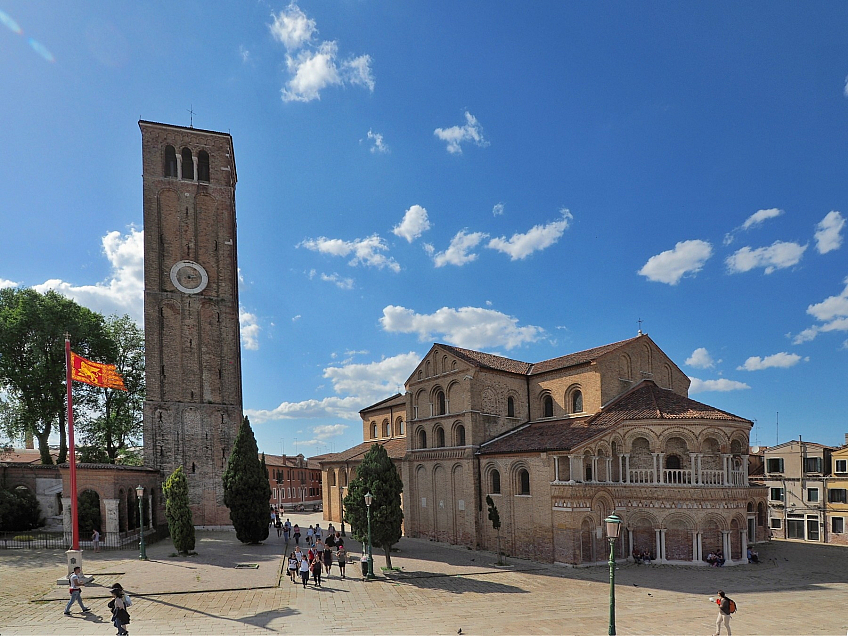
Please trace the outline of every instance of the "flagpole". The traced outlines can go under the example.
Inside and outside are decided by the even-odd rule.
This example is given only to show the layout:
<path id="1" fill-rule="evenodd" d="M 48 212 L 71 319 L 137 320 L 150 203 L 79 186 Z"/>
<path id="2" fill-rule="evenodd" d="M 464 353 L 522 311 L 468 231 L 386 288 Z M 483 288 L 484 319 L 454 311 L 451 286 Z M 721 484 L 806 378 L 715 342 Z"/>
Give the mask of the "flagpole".
<path id="1" fill-rule="evenodd" d="M 67 414 L 69 449 L 70 481 L 70 486 L 72 537 L 72 550 L 79 550 L 78 508 L 77 491 L 76 464 L 73 428 L 72 389 L 71 366 L 71 349 L 70 345 L 69 334 L 65 334 L 66 381 L 67 391 Z"/>

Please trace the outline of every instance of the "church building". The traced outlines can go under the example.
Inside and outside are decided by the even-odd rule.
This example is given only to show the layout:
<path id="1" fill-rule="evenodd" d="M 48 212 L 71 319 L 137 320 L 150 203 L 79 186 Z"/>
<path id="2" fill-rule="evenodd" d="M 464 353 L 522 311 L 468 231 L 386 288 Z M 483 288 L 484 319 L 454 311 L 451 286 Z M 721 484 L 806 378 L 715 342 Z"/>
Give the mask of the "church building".
<path id="1" fill-rule="evenodd" d="M 608 559 L 609 546 L 603 534 L 603 520 L 614 511 L 623 519 L 622 539 L 616 544 L 619 559 L 645 552 L 661 563 L 703 564 L 708 552 L 722 551 L 728 565 L 745 562 L 747 544 L 765 539 L 766 529 L 756 511 L 766 505 L 766 490 L 748 482 L 748 436 L 753 422 L 688 398 L 689 379 L 647 335 L 535 363 L 529 363 L 443 344 L 434 344 L 406 382 L 406 452 L 400 464 L 404 487 L 405 534 L 495 551 L 497 538 L 489 520 L 485 500 L 490 495 L 501 513 L 501 549 L 512 556 L 573 565 L 601 563 Z"/>

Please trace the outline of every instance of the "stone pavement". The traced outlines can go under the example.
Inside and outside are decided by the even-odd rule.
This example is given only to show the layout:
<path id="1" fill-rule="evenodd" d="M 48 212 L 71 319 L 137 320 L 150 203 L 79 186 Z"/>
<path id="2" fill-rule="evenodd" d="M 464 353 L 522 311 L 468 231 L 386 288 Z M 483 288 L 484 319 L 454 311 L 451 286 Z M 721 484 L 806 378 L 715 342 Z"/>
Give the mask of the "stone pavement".
<path id="1" fill-rule="evenodd" d="M 607 567 L 571 568 L 510 559 L 510 568 L 495 567 L 495 555 L 416 539 L 402 539 L 392 560 L 402 571 L 388 576 L 379 569 L 386 562 L 380 550 L 374 553 L 378 581 L 362 582 L 357 562 L 348 565 L 348 578 L 340 581 L 336 567 L 320 589 L 292 584 L 284 574 L 280 582 L 282 543 L 274 531 L 263 546 L 243 546 L 229 533 L 198 533 L 197 557 L 170 558 L 173 548 L 168 539 L 148 548 L 149 562 L 139 562 L 130 551 L 84 554 L 84 571 L 97 577 L 82 595 L 93 613 L 62 616 L 67 590 L 54 584 L 65 571 L 63 551 L 0 551 L 0 634 L 115 634 L 106 605 L 109 585 L 118 580 L 133 596 L 131 634 L 374 634 L 456 634 L 461 627 L 463 634 L 607 634 L 609 588 Z M 716 610 L 707 598 L 721 588 L 738 603 L 739 611 L 732 621 L 733 634 L 847 634 L 848 622 L 848 548 L 777 542 L 759 547 L 763 564 L 723 568 L 620 565 L 616 575 L 616 621 L 618 634 L 713 634 Z M 290 515 L 303 526 L 321 519 L 319 515 Z M 258 569 L 235 569 L 237 563 L 257 563 Z M 345 544 L 352 553 L 360 549 L 349 537 Z"/>

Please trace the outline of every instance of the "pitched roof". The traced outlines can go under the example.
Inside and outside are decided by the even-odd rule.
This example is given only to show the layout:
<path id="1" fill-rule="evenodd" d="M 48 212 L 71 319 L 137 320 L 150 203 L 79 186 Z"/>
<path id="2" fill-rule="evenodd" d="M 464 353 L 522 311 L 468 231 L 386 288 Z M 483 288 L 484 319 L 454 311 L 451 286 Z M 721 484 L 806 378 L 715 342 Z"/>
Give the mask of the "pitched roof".
<path id="1" fill-rule="evenodd" d="M 660 388 L 651 380 L 644 380 L 608 404 L 595 414 L 584 418 L 535 422 L 518 428 L 481 446 L 479 455 L 490 454 L 570 450 L 581 443 L 626 421 L 651 420 L 694 420 L 703 419 L 752 424 L 751 421 L 677 394 L 670 390 Z"/>
<path id="2" fill-rule="evenodd" d="M 398 437 L 385 440 L 370 440 L 340 452 L 324 456 L 320 459 L 320 463 L 332 463 L 350 461 L 359 461 L 375 443 L 384 447 L 390 459 L 398 460 L 402 459 L 406 452 L 407 446 L 407 442 L 405 437 Z"/>
<path id="3" fill-rule="evenodd" d="M 359 411 L 360 414 L 373 409 L 386 405 L 390 402 L 394 400 L 398 400 L 400 398 L 404 405 L 406 399 L 404 395 L 400 393 L 397 393 L 385 399 L 364 408 Z"/>
<path id="4" fill-rule="evenodd" d="M 637 339 L 642 336 L 636 336 L 636 337 L 605 345 L 570 354 L 533 364 L 529 372 L 530 376 L 538 374 L 591 362 L 605 354 Z"/>
<path id="5" fill-rule="evenodd" d="M 459 358 L 475 366 L 482 367 L 524 375 L 535 375 L 591 362 L 605 354 L 637 339 L 644 336 L 636 336 L 636 337 L 535 363 L 529 363 L 491 354 L 461 348 L 439 343 L 434 344 L 434 347 L 439 347 L 454 354 Z"/>

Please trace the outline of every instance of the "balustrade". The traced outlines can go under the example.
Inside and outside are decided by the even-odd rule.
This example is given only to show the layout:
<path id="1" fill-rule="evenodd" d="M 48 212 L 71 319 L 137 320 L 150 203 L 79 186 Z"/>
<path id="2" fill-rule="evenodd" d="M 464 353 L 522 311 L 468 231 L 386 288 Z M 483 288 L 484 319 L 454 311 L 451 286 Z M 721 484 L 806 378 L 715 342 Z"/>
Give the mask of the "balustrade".
<path id="1" fill-rule="evenodd" d="M 724 470 L 700 470 L 700 482 L 702 485 L 719 486 L 724 484 Z"/>
<path id="2" fill-rule="evenodd" d="M 654 475 L 654 471 L 650 469 L 630 469 L 630 483 L 643 484 L 651 484 L 655 483 Z"/>
<path id="3" fill-rule="evenodd" d="M 687 469 L 664 469 L 663 476 L 663 483 L 672 484 L 692 484 L 692 471 Z"/>

